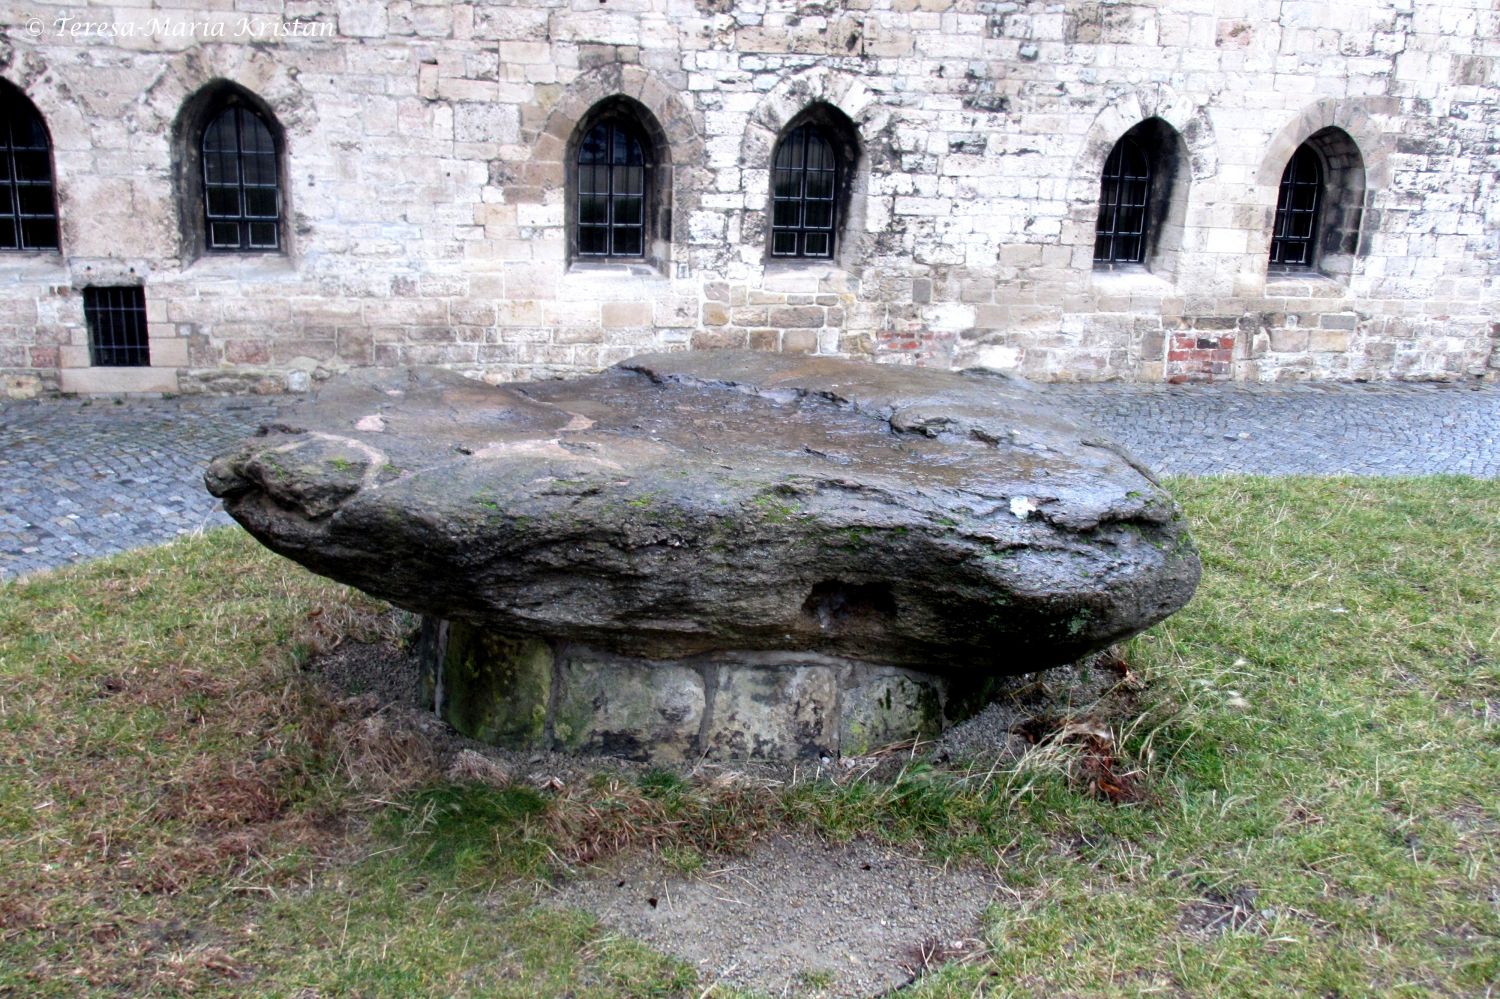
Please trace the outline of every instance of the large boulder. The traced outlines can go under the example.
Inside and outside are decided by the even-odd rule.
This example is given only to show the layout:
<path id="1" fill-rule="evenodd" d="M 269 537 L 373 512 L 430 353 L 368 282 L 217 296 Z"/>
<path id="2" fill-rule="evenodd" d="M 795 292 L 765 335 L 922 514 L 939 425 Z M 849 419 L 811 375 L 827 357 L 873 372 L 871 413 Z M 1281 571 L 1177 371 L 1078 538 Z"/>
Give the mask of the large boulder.
<path id="1" fill-rule="evenodd" d="M 333 381 L 298 412 L 211 463 L 206 483 L 232 516 L 269 547 L 316 571 L 423 614 L 493 632 L 662 661 L 729 650 L 805 652 L 950 676 L 1011 674 L 1072 661 L 1158 622 L 1188 602 L 1200 567 L 1178 508 L 1145 468 L 1097 432 L 1071 419 L 1023 382 L 988 371 L 950 372 L 824 358 L 727 351 L 642 356 L 577 380 L 492 386 L 439 370 L 365 371 Z"/>

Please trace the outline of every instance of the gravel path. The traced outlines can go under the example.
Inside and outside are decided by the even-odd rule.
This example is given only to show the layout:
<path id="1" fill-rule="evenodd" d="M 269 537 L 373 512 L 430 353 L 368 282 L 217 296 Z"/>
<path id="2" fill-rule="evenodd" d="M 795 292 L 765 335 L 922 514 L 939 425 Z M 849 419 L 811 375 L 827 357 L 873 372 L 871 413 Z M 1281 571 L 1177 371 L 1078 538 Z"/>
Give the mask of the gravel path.
<path id="1" fill-rule="evenodd" d="M 1269 386 L 1049 385 L 1040 390 L 1091 419 L 1162 473 L 1202 475 L 1226 472 L 1393 475 L 1449 473 L 1500 478 L 1500 385 L 1382 384 Z M 202 467 L 211 456 L 266 422 L 274 422 L 285 398 L 196 398 L 93 400 L 71 399 L 0 403 L 0 580 L 168 539 L 228 520 L 201 485 Z"/>

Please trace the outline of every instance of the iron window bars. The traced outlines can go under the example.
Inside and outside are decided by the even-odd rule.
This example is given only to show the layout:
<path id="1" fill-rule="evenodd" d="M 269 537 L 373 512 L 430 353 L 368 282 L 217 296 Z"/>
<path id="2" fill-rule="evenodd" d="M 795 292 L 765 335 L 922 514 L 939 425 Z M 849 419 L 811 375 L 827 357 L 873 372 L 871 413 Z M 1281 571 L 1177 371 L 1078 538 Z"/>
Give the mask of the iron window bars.
<path id="1" fill-rule="evenodd" d="M 11 94 L 0 95 L 0 249 L 19 250 L 59 249 L 57 222 L 50 159 L 50 145 L 45 127 L 37 114 L 20 98 Z"/>
<path id="2" fill-rule="evenodd" d="M 577 166 L 577 251 L 580 256 L 640 258 L 645 252 L 646 181 L 649 164 L 646 143 L 639 130 L 626 121 L 616 118 L 602 121 L 590 128 L 579 147 Z"/>
<path id="3" fill-rule="evenodd" d="M 775 153 L 772 180 L 772 234 L 771 255 L 779 257 L 830 258 L 833 254 L 838 167 L 833 145 L 819 129 L 809 123 L 795 128 L 782 140 Z"/>
<path id="4" fill-rule="evenodd" d="M 1096 263 L 1141 263 L 1145 258 L 1148 212 L 1152 180 L 1150 162 L 1138 143 L 1126 135 L 1116 145 L 1106 161 L 1101 177 L 1100 207 L 1096 229 L 1096 239 L 1093 258 Z"/>
<path id="5" fill-rule="evenodd" d="M 1292 267 L 1312 267 L 1322 188 L 1322 168 L 1318 154 L 1305 142 L 1295 152 L 1286 167 L 1280 182 L 1270 253 L 1270 264 Z"/>
<path id="6" fill-rule="evenodd" d="M 85 316 L 89 333 L 91 363 L 96 366 L 149 366 L 149 352 L 144 292 L 140 286 L 88 287 L 83 290 Z"/>
<path id="7" fill-rule="evenodd" d="M 252 109 L 234 105 L 221 112 L 205 129 L 202 141 L 203 177 L 208 249 L 218 251 L 246 251 L 279 249 L 280 197 L 276 144 L 269 128 Z"/>

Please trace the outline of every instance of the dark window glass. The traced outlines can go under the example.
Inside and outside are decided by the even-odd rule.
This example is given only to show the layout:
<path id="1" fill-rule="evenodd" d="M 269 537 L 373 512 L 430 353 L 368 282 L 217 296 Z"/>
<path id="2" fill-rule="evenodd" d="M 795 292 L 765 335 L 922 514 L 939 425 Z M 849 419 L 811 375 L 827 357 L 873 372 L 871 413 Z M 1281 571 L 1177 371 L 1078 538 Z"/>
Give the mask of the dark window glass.
<path id="1" fill-rule="evenodd" d="M 1136 263 L 1144 261 L 1145 255 L 1150 195 L 1152 178 L 1149 160 L 1137 142 L 1127 136 L 1118 142 L 1108 157 L 1101 178 L 1100 206 L 1096 230 L 1094 261 L 1104 263 Z"/>
<path id="2" fill-rule="evenodd" d="M 89 335 L 91 363 L 96 366 L 148 366 L 149 362 L 145 300 L 143 288 L 137 287 L 89 287 L 84 289 L 84 306 Z"/>
<path id="3" fill-rule="evenodd" d="M 35 111 L 18 95 L 0 92 L 0 249 L 19 250 L 59 249 L 58 231 L 47 133 Z"/>
<path id="4" fill-rule="evenodd" d="M 795 128 L 782 139 L 774 155 L 772 176 L 771 251 L 773 256 L 828 258 L 833 255 L 833 237 L 836 221 L 835 201 L 838 178 L 837 160 L 832 143 L 817 127 L 809 123 Z"/>
<path id="5" fill-rule="evenodd" d="M 646 154 L 647 144 L 639 128 L 625 119 L 610 118 L 599 122 L 589 129 L 579 147 L 577 167 L 577 251 L 580 256 L 617 257 L 642 257 L 645 251 L 646 185 L 650 163 Z"/>
<path id="6" fill-rule="evenodd" d="M 224 110 L 205 127 L 201 146 L 208 248 L 217 251 L 272 250 L 279 248 L 280 197 L 278 167 L 274 140 L 268 126 L 253 110 L 235 105 Z"/>
<path id="7" fill-rule="evenodd" d="M 1296 151 L 1287 165 L 1281 178 L 1270 253 L 1270 263 L 1298 267 L 1312 267 L 1320 206 L 1322 182 L 1322 167 L 1317 153 L 1307 144 L 1303 144 Z"/>

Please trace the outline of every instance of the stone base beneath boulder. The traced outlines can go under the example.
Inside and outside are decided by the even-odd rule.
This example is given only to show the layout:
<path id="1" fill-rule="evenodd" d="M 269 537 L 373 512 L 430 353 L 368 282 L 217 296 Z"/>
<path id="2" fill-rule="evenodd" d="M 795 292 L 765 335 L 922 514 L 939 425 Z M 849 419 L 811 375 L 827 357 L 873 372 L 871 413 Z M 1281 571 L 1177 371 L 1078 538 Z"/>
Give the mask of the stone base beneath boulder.
<path id="1" fill-rule="evenodd" d="M 509 748 L 605 755 L 670 764 L 696 760 L 781 760 L 858 755 L 904 740 L 935 737 L 949 724 L 968 718 L 986 702 L 992 684 L 806 652 L 748 651 L 721 652 L 674 660 L 656 660 L 620 655 L 580 644 L 501 634 L 466 624 L 426 617 L 419 648 L 426 693 L 437 713 L 465 736 Z"/>

